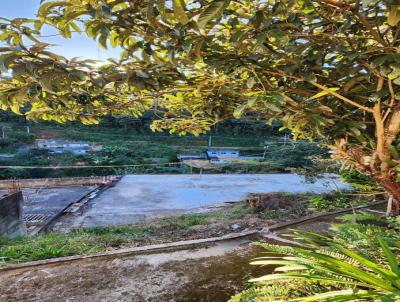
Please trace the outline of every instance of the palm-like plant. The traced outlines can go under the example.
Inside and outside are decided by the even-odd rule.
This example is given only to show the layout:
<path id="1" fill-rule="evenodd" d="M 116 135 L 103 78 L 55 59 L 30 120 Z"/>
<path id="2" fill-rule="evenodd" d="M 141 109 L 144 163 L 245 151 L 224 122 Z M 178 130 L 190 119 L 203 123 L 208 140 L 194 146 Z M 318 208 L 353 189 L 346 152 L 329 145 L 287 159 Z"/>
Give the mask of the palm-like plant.
<path id="1" fill-rule="evenodd" d="M 252 279 L 251 281 L 265 283 L 286 280 L 300 280 L 310 282 L 319 282 L 323 284 L 336 284 L 339 289 L 284 301 L 363 301 L 400 301 L 400 269 L 398 259 L 389 246 L 383 239 L 377 238 L 384 257 L 383 263 L 376 263 L 336 242 L 331 238 L 312 233 L 305 233 L 296 232 L 297 237 L 306 243 L 306 247 L 292 246 L 281 246 L 265 243 L 258 244 L 275 253 L 283 254 L 280 256 L 270 256 L 257 258 L 250 264 L 257 265 L 277 265 L 275 273 Z"/>

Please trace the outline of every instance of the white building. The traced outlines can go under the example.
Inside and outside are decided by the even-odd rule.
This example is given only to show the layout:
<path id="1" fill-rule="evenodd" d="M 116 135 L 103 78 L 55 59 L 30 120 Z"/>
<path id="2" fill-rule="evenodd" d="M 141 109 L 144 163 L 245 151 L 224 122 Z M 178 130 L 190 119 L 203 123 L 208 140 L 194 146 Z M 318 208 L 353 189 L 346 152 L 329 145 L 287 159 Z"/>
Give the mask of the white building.
<path id="1" fill-rule="evenodd" d="M 213 148 L 209 148 L 207 151 L 207 155 L 209 159 L 217 158 L 220 159 L 230 159 L 239 158 L 240 156 L 240 151 L 235 149 Z"/>

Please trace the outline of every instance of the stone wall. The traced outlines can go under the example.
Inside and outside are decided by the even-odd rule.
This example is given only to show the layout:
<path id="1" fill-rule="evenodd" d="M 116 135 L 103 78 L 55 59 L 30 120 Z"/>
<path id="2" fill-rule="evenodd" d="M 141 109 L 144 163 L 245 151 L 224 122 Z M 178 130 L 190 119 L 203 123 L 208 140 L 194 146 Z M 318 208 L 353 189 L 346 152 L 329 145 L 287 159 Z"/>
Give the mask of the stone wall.
<path id="1" fill-rule="evenodd" d="M 95 185 L 108 184 L 118 179 L 116 176 L 104 176 L 100 177 L 82 177 L 60 178 L 32 179 L 6 180 L 0 180 L 0 189 L 7 189 L 15 187 L 20 188 L 40 188 L 55 187 L 72 186 L 91 185 Z"/>
<path id="2" fill-rule="evenodd" d="M 23 201 L 22 192 L 15 193 L 3 196 L 0 197 L 0 236 L 13 237 L 20 236 L 26 234 L 26 230 L 22 215 L 22 203 Z"/>

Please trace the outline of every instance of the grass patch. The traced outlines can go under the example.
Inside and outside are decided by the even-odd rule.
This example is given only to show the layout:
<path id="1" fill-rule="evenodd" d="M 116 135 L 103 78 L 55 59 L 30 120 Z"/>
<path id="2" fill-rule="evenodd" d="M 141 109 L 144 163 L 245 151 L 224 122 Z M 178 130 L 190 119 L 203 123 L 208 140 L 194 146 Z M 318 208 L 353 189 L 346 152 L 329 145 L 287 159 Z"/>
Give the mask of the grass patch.
<path id="1" fill-rule="evenodd" d="M 169 226 L 181 228 L 186 229 L 193 226 L 199 225 L 203 225 L 208 224 L 210 216 L 210 214 L 208 213 L 193 213 L 189 214 L 186 214 L 177 216 L 173 216 L 164 218 L 163 219 Z"/>
<path id="2" fill-rule="evenodd" d="M 30 237 L 25 236 L 12 239 L 0 237 L 0 263 L 17 263 L 69 256 L 80 255 L 102 252 L 115 248 L 131 245 L 137 240 L 143 239 L 155 232 L 165 229 L 187 229 L 196 225 L 203 225 L 209 222 L 209 214 L 196 214 L 194 213 L 164 218 L 150 225 L 128 226 L 116 226 L 81 229 L 74 230 L 67 234 L 41 234 L 36 236 Z"/>
<path id="3" fill-rule="evenodd" d="M 63 235 L 57 234 L 49 234 L 30 237 L 22 237 L 15 239 L 10 239 L 0 238 L 0 262 L 15 263 L 53 258 L 76 255 L 86 254 L 99 252 L 103 250 L 102 242 L 96 240 L 96 237 L 83 233 L 78 235 L 74 234 Z"/>
<path id="4" fill-rule="evenodd" d="M 142 237 L 152 230 L 150 229 L 153 229 L 149 226 L 138 227 L 132 226 L 110 226 L 106 227 L 101 227 L 82 229 L 75 230 L 70 233 L 81 234 L 88 234 L 100 236 L 107 235 L 119 235 L 127 237 Z"/>
<path id="5" fill-rule="evenodd" d="M 43 234 L 31 237 L 22 237 L 11 239 L 0 237 L 0 262 L 7 263 L 15 263 L 62 257 L 76 255 L 81 255 L 106 251 L 111 248 L 118 247 L 131 243 L 136 239 L 145 237 L 148 233 L 152 231 L 152 228 L 148 226 L 123 226 L 119 227 L 107 227 L 83 229 L 75 230 L 67 234 Z"/>

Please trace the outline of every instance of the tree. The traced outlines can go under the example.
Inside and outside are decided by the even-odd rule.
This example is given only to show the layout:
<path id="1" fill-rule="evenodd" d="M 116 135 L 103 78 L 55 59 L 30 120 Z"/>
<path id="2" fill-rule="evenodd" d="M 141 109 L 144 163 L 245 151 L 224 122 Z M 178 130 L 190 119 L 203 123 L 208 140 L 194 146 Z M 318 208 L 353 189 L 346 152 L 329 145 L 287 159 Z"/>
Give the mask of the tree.
<path id="1" fill-rule="evenodd" d="M 92 123 L 106 113 L 138 114 L 150 108 L 159 112 L 162 119 L 153 122 L 153 130 L 199 134 L 210 129 L 212 125 L 227 118 L 242 117 L 271 121 L 279 120 L 299 138 L 323 140 L 334 152 L 334 157 L 343 161 L 346 167 L 355 169 L 374 178 L 391 195 L 389 209 L 398 215 L 400 199 L 400 105 L 399 101 L 400 69 L 400 6 L 395 0 L 342 1 L 332 0 L 310 1 L 269 0 L 263 1 L 217 0 L 160 0 L 134 1 L 112 0 L 84 0 L 50 1 L 43 1 L 36 20 L 18 19 L 10 20 L 2 19 L 0 26 L 0 39 L 9 45 L 1 49 L 0 66 L 12 72 L 12 80 L 2 79 L 0 89 L 2 106 L 18 113 L 23 106 L 27 117 L 64 121 L 78 119 L 85 123 Z M 62 36 L 69 38 L 73 32 L 83 32 L 99 42 L 102 47 L 122 47 L 121 57 L 97 68 L 91 62 L 65 59 L 47 50 L 48 45 L 40 43 L 40 30 L 43 25 L 56 27 Z M 32 47 L 26 47 L 23 42 L 29 39 L 35 43 Z"/>

